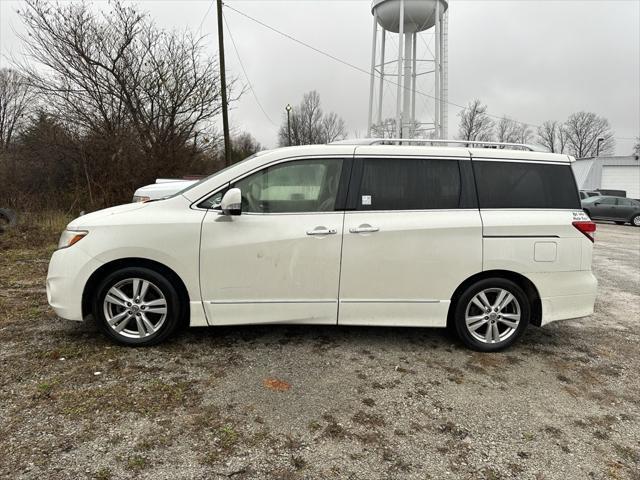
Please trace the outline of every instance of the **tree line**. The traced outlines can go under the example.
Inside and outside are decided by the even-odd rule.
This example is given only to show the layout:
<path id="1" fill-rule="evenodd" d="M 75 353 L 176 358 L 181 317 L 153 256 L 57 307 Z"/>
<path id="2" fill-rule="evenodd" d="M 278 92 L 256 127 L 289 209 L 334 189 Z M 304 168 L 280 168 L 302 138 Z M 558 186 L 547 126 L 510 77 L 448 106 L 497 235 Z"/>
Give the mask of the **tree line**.
<path id="1" fill-rule="evenodd" d="M 579 158 L 613 154 L 615 147 L 614 134 L 607 119 L 590 112 L 577 112 L 572 114 L 563 122 L 555 120 L 549 120 L 536 127 L 504 117 L 496 120 L 490 116 L 486 105 L 477 99 L 469 103 L 459 114 L 460 121 L 459 125 L 458 138 L 462 140 L 491 141 L 526 144 L 535 143 L 552 153 L 566 153 Z"/>
<path id="2" fill-rule="evenodd" d="M 61 208 L 93 209 L 129 201 L 136 187 L 154 182 L 157 177 L 179 177 L 186 174 L 209 174 L 223 165 L 220 137 L 214 125 L 221 108 L 220 85 L 216 58 L 205 55 L 203 39 L 188 32 L 166 31 L 156 26 L 148 15 L 121 1 L 110 2 L 108 8 L 98 12 L 86 3 L 53 3 L 42 0 L 26 0 L 18 13 L 25 26 L 25 32 L 21 38 L 26 57 L 13 68 L 0 70 L 0 205 L 18 208 Z M 232 142 L 232 160 L 236 161 L 260 149 L 258 142 L 249 133 L 237 132 Z M 238 98 L 235 83 L 231 82 L 232 101 Z"/>
<path id="3" fill-rule="evenodd" d="M 97 10 L 85 3 L 56 3 L 46 0 L 26 0 L 18 13 L 26 29 L 21 39 L 26 56 L 11 69 L 0 69 L 0 206 L 18 208 L 54 208 L 90 210 L 128 201 L 135 189 L 158 178 L 210 174 L 224 165 L 221 137 L 214 124 L 222 109 L 217 58 L 205 54 L 204 39 L 189 32 L 168 31 L 156 26 L 149 16 L 122 0 L 112 0 L 106 9 Z M 576 112 L 563 121 L 549 120 L 536 127 L 504 117 L 495 119 L 480 100 L 471 101 L 459 114 L 458 140 L 537 143 L 549 151 L 570 154 L 579 158 L 614 152 L 614 135 L 607 120 L 591 112 Z M 317 90 L 309 91 L 282 119 L 277 141 L 280 146 L 330 143 L 347 137 L 346 123 L 336 112 L 324 112 Z M 233 163 L 263 148 L 250 133 L 235 131 L 231 143 Z M 372 128 L 372 137 L 397 137 L 395 119 L 388 119 Z M 242 91 L 232 79 L 228 85 L 232 104 L 239 98 Z M 418 121 L 409 130 L 417 137 L 430 135 Z M 640 154 L 640 138 L 634 150 Z"/>

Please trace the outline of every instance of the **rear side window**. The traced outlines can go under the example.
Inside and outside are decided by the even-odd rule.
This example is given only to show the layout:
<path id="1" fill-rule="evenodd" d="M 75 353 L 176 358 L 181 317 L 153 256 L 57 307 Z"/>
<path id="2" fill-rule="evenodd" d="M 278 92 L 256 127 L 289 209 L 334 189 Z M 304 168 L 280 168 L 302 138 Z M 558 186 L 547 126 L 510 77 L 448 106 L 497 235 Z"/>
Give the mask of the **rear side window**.
<path id="1" fill-rule="evenodd" d="M 457 160 L 419 159 L 407 159 L 393 158 L 391 159 L 364 159 L 362 176 L 357 203 L 357 210 L 412 210 L 435 209 L 454 209 L 459 208 L 461 195 L 460 169 Z"/>
<path id="2" fill-rule="evenodd" d="M 480 208 L 532 208 L 577 209 L 581 208 L 579 197 L 573 174 L 569 165 L 542 164 L 521 162 L 473 161 L 479 200 Z"/>
<path id="3" fill-rule="evenodd" d="M 638 202 L 632 199 L 624 198 L 620 198 L 619 200 L 619 204 L 625 206 L 640 206 L 640 202 Z"/>

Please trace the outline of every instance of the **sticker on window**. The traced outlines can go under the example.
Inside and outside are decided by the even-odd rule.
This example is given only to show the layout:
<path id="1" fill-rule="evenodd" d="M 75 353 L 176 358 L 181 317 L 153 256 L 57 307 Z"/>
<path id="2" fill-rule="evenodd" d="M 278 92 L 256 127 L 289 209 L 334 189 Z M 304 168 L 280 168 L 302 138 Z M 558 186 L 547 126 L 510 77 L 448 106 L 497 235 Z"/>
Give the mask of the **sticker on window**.
<path id="1" fill-rule="evenodd" d="M 371 205 L 372 203 L 372 199 L 371 195 L 362 195 L 362 199 L 361 201 L 362 205 Z"/>

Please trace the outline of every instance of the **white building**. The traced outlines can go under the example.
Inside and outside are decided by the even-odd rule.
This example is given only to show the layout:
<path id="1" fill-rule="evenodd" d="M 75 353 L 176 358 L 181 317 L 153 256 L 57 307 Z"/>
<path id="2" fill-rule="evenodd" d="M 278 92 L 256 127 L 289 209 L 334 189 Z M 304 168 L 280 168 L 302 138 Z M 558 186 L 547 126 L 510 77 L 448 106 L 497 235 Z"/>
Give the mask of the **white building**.
<path id="1" fill-rule="evenodd" d="M 613 156 L 609 157 L 601 156 L 578 159 L 572 164 L 577 183 L 580 190 L 591 190 L 602 189 L 621 190 L 626 191 L 626 196 L 630 198 L 640 199 L 640 158 L 637 156 Z"/>

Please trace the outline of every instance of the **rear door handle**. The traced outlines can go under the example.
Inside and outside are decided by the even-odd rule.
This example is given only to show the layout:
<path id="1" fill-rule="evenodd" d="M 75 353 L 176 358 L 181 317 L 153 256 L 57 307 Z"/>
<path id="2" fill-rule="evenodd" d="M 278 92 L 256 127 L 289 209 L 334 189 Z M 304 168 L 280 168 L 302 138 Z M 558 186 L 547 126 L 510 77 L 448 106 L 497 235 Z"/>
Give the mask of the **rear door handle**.
<path id="1" fill-rule="evenodd" d="M 368 224 L 362 224 L 361 226 L 355 227 L 349 229 L 350 233 L 374 233 L 379 231 L 379 227 L 374 227 Z"/>
<path id="2" fill-rule="evenodd" d="M 337 229 L 330 229 L 323 227 L 317 227 L 312 230 L 310 230 L 306 231 L 307 235 L 332 235 L 337 233 Z"/>

